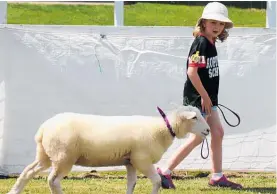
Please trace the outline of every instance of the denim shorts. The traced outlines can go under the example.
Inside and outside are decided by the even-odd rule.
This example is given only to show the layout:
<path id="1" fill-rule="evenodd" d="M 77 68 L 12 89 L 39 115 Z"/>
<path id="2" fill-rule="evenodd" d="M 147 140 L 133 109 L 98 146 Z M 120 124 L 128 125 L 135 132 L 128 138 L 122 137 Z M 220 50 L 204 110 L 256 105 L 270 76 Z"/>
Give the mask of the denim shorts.
<path id="1" fill-rule="evenodd" d="M 217 106 L 212 106 L 211 109 L 213 111 L 217 111 Z M 206 113 L 201 111 L 202 116 L 205 117 L 206 117 L 207 114 Z"/>

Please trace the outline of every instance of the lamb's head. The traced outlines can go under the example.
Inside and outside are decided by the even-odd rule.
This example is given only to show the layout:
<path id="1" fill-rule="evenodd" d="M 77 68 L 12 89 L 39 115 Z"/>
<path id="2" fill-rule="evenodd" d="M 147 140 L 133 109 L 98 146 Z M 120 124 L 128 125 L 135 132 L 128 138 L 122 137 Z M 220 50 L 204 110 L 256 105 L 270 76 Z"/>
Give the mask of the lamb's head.
<path id="1" fill-rule="evenodd" d="M 176 119 L 177 119 L 175 131 L 177 139 L 178 138 L 184 138 L 187 133 L 190 132 L 200 136 L 204 139 L 208 134 L 209 136 L 210 128 L 204 117 L 202 116 L 200 111 L 198 108 L 191 106 L 183 106 L 179 108 L 178 108 L 176 112 Z"/>

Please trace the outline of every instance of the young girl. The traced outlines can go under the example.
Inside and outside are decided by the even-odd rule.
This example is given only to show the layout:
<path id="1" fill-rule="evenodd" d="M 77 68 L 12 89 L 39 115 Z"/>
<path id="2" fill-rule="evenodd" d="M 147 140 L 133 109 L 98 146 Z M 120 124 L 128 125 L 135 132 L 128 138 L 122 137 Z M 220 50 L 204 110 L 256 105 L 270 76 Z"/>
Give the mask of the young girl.
<path id="1" fill-rule="evenodd" d="M 211 129 L 211 144 L 212 176 L 208 184 L 211 186 L 229 187 L 235 189 L 241 189 L 242 185 L 230 182 L 222 172 L 222 142 L 224 133 L 217 110 L 218 100 L 219 78 L 219 71 L 217 53 L 215 42 L 218 38 L 222 42 L 228 38 L 228 32 L 225 30 L 233 27 L 233 23 L 228 17 L 228 10 L 223 4 L 216 2 L 206 4 L 201 17 L 198 21 L 195 29 L 193 33 L 195 39 L 190 49 L 187 64 L 187 80 L 184 86 L 183 99 L 183 104 L 196 106 L 201 110 L 203 115 L 206 119 Z M 202 138 L 192 134 L 191 135 L 188 140 L 176 153 L 171 159 L 167 167 L 163 169 L 158 168 L 158 172 L 162 179 L 162 187 L 168 189 L 175 188 L 170 175 L 172 170 L 197 146 L 202 142 Z"/>

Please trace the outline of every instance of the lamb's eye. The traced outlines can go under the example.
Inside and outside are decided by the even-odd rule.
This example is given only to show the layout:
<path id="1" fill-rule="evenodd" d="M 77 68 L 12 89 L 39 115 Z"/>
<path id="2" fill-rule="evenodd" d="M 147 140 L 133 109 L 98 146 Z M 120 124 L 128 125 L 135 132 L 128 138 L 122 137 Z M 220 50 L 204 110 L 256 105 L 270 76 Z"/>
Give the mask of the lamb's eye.
<path id="1" fill-rule="evenodd" d="M 197 116 L 195 116 L 191 119 L 197 120 Z"/>

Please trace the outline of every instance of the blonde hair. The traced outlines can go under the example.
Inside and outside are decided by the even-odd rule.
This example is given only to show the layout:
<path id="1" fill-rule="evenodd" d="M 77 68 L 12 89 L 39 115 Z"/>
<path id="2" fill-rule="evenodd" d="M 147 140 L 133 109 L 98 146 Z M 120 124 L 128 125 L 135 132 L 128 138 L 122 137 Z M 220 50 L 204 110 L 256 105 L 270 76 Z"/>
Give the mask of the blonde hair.
<path id="1" fill-rule="evenodd" d="M 198 36 L 205 31 L 205 28 L 203 23 L 204 21 L 204 19 L 201 19 L 198 25 L 198 22 L 193 31 L 193 36 L 196 37 Z M 226 28 L 224 28 L 222 32 L 216 39 L 218 39 L 222 42 L 224 42 L 227 38 L 229 35 L 229 34 Z"/>

